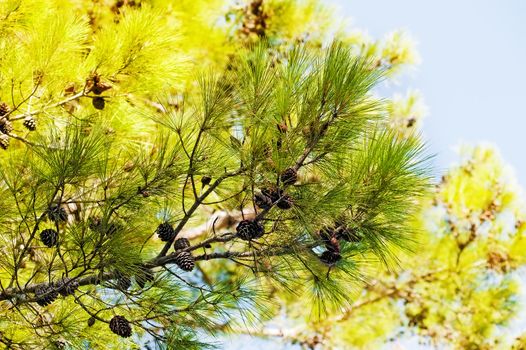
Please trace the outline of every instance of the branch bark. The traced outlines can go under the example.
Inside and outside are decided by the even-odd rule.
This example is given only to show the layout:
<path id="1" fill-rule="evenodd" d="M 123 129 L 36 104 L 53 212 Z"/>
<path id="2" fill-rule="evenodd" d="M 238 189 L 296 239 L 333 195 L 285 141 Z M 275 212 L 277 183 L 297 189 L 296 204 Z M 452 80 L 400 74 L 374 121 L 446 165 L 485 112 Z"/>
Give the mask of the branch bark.
<path id="1" fill-rule="evenodd" d="M 241 174 L 245 169 L 241 168 L 234 172 L 230 172 L 226 173 L 221 176 L 211 184 L 207 190 L 196 199 L 190 209 L 186 213 L 175 229 L 174 228 L 175 233 L 173 238 L 167 242 L 163 248 L 160 252 L 157 257 L 158 258 L 165 256 L 168 251 L 178 235 L 183 229 L 186 224 L 194 213 L 200 206 L 203 202 L 225 179 Z"/>

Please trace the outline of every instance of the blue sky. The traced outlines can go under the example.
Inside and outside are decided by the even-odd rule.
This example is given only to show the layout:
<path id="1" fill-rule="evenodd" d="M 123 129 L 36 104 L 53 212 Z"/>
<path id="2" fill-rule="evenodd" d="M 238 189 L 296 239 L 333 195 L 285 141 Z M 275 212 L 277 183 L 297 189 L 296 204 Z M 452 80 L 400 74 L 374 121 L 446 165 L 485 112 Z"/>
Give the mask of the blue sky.
<path id="1" fill-rule="evenodd" d="M 424 123 L 423 131 L 432 152 L 436 154 L 435 164 L 438 173 L 442 172 L 453 162 L 457 160 L 453 147 L 462 142 L 470 143 L 489 142 L 498 146 L 504 159 L 513 166 L 522 186 L 526 186 L 526 81 L 526 1 L 520 0 L 493 1 L 485 0 L 452 0 L 430 1 L 406 0 L 327 0 L 326 2 L 339 7 L 338 14 L 351 19 L 351 27 L 365 30 L 374 38 L 380 38 L 392 30 L 402 28 L 410 32 L 417 42 L 422 61 L 416 72 L 406 75 L 393 90 L 403 92 L 407 88 L 415 88 L 422 92 L 430 112 Z"/>

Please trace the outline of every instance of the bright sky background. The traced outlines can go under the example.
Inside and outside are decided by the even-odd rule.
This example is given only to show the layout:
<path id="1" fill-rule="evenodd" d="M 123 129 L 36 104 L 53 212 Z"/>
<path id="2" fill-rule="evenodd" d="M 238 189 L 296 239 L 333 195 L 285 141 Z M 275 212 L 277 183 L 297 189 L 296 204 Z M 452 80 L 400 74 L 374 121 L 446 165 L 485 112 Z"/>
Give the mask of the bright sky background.
<path id="1" fill-rule="evenodd" d="M 463 142 L 471 143 L 489 142 L 498 146 L 504 159 L 514 167 L 521 184 L 526 186 L 526 40 L 526 0 L 450 0 L 430 1 L 408 0 L 325 0 L 341 8 L 337 13 L 351 20 L 351 27 L 365 30 L 374 38 L 380 38 L 390 31 L 400 28 L 407 29 L 416 40 L 423 61 L 417 71 L 400 81 L 400 86 L 394 89 L 402 92 L 407 88 L 415 88 L 422 92 L 430 113 L 424 121 L 424 136 L 428 141 L 432 152 L 436 154 L 435 164 L 438 172 L 443 171 L 458 158 L 452 148 Z"/>
<path id="2" fill-rule="evenodd" d="M 504 159 L 515 168 L 519 182 L 526 188 L 526 0 L 448 0 L 432 1 L 410 0 L 324 0 L 338 7 L 337 14 L 350 19 L 350 27 L 366 31 L 374 38 L 380 38 L 395 29 L 406 29 L 418 43 L 418 50 L 422 58 L 422 63 L 417 70 L 400 79 L 399 85 L 389 88 L 394 92 L 404 93 L 410 87 L 422 92 L 430 113 L 424 121 L 423 133 L 432 153 L 436 154 L 435 163 L 438 176 L 458 159 L 453 148 L 462 143 L 474 144 L 487 141 L 498 146 Z M 232 350 L 283 349 L 282 343 L 258 340 L 247 336 L 223 342 L 224 349 Z M 418 349 L 417 343 L 410 340 L 403 343 L 406 349 Z M 515 327 L 524 328 L 526 320 L 517 320 Z M 284 349 L 298 349 L 298 347 L 290 346 Z"/>

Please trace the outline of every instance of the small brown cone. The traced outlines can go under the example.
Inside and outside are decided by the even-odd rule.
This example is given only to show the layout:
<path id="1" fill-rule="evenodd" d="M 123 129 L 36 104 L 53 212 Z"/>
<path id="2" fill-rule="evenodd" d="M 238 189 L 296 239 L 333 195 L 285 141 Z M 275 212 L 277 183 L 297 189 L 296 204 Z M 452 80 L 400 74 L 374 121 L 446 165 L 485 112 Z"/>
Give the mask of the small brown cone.
<path id="1" fill-rule="evenodd" d="M 105 101 L 104 98 L 100 97 L 96 97 L 92 99 L 92 103 L 93 107 L 99 110 L 100 110 L 104 109 L 105 105 Z"/>
<path id="2" fill-rule="evenodd" d="M 174 261 L 177 265 L 177 266 L 183 270 L 188 272 L 193 270 L 195 266 L 195 262 L 194 258 L 190 252 L 182 251 L 175 256 Z"/>
<path id="3" fill-rule="evenodd" d="M 10 112 L 10 109 L 8 105 L 4 102 L 0 103 L 0 117 L 5 115 Z"/>
<path id="4" fill-rule="evenodd" d="M 4 134 L 0 134 L 0 148 L 4 149 L 5 151 L 9 146 L 10 140 L 9 136 Z"/>
<path id="5" fill-rule="evenodd" d="M 127 338 L 131 336 L 132 332 L 131 326 L 130 325 L 128 321 L 125 317 L 117 315 L 112 318 L 109 324 L 109 327 L 112 332 L 122 337 Z"/>

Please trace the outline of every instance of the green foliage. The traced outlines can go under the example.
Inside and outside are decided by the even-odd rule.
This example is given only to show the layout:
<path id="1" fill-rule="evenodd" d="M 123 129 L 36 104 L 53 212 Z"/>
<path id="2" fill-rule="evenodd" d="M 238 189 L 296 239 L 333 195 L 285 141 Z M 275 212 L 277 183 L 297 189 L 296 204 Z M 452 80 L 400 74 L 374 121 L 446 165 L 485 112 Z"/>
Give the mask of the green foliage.
<path id="1" fill-rule="evenodd" d="M 327 33 L 306 33 L 327 20 L 316 1 L 254 1 L 238 9 L 223 1 L 99 1 L 99 7 L 88 1 L 23 1 L 1 3 L 0 66 L 1 137 L 10 141 L 0 158 L 0 237 L 4 253 L 0 257 L 0 341 L 10 349 L 80 348 L 208 348 L 200 336 L 236 331 L 239 325 L 254 327 L 274 316 L 276 293 L 291 299 L 306 291 L 318 317 L 350 305 L 352 292 L 357 291 L 373 265 L 393 266 L 400 252 L 410 248 L 415 234 L 408 223 L 417 211 L 417 200 L 427 191 L 429 182 L 427 156 L 418 136 L 402 136 L 388 129 L 387 103 L 373 95 L 373 88 L 389 73 L 387 65 L 377 63 L 378 57 L 356 53 L 353 47 L 338 40 L 322 48 Z M 129 322 L 134 336 L 120 339 L 107 324 L 117 314 Z M 241 220 L 255 220 L 265 231 L 263 236 L 246 237 L 235 231 Z M 162 240 L 157 234 L 159 224 L 172 225 L 176 237 Z M 56 231 L 56 244 L 39 242 L 43 229 Z M 173 250 L 174 238 L 190 237 L 190 245 Z M 254 199 L 265 193 L 278 195 L 264 205 Z M 293 181 L 284 181 L 285 171 L 294 173 Z M 228 219 L 220 222 L 218 214 L 228 213 Z M 218 20 L 228 11 L 226 21 Z"/>

